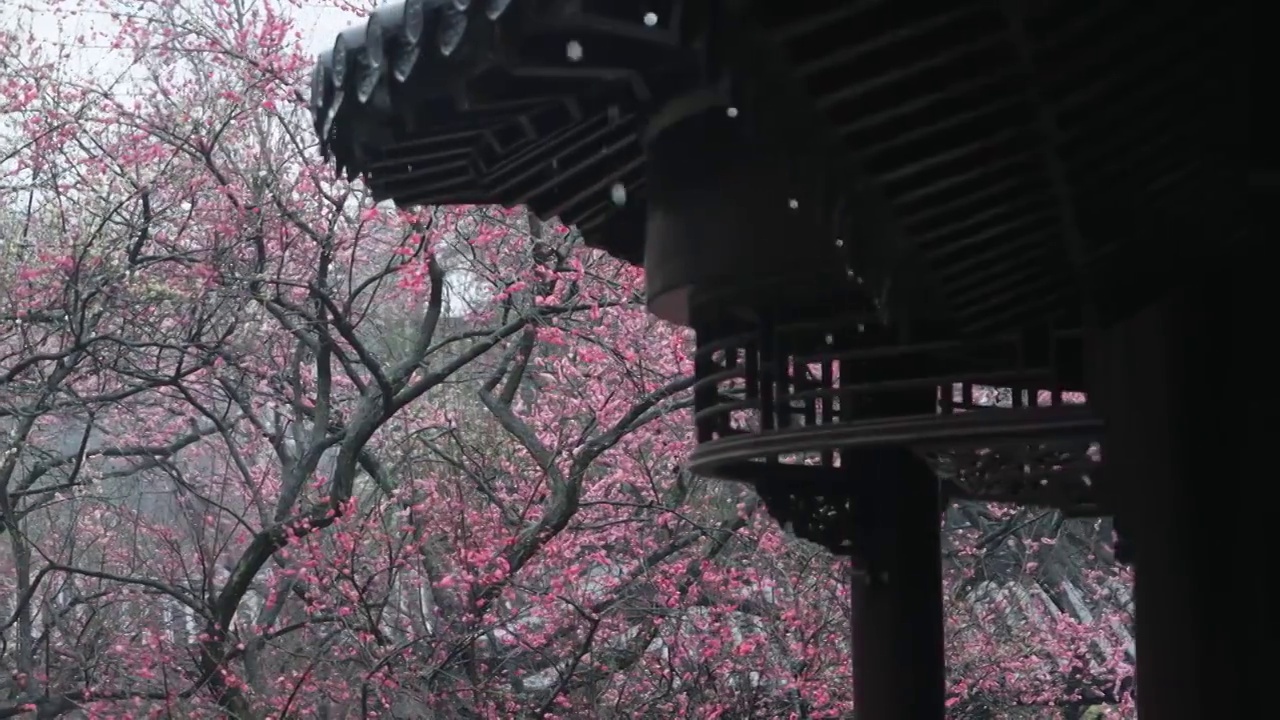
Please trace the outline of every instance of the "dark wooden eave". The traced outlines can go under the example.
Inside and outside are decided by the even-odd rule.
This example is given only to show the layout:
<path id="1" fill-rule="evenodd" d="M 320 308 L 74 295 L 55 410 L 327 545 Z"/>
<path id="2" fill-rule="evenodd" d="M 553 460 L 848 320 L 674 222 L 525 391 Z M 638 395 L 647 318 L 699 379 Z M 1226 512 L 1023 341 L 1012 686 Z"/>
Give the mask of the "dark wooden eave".
<path id="1" fill-rule="evenodd" d="M 975 0 L 943 6 L 863 0 L 794 3 L 664 0 L 425 0 L 425 23 L 411 71 L 401 81 L 391 71 L 412 49 L 401 37 L 403 4 L 375 12 L 372 55 L 367 25 L 343 33 L 348 69 L 335 87 L 333 52 L 318 64 L 313 107 L 324 147 L 344 173 L 363 176 L 377 196 L 405 205 L 474 203 L 527 204 L 537 214 L 578 226 L 589 243 L 631 262 L 642 262 L 645 219 L 644 129 L 667 104 L 716 80 L 742 112 L 791 112 L 850 161 L 850 174 L 872 183 L 896 231 L 857 241 L 895 244 L 893 257 L 911 257 L 959 333 L 988 333 L 1040 322 L 1079 324 L 1083 307 L 1105 316 L 1121 312 L 1193 272 L 1198 261 L 1247 235 L 1246 110 L 1241 8 L 1233 2 L 1207 5 Z M 789 85 L 784 109 L 764 90 Z M 364 76 L 372 77 L 366 98 L 358 86 Z M 614 186 L 625 188 L 626 202 L 618 204 Z"/>

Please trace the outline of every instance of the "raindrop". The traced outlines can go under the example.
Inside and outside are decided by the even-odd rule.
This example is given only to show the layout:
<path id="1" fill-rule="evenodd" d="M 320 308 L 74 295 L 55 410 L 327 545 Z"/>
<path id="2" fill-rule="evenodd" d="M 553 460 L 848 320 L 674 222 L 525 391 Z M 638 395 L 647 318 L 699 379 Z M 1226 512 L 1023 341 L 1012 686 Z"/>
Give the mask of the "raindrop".
<path id="1" fill-rule="evenodd" d="M 793 210 L 798 209 L 799 204 L 797 199 L 793 198 L 788 200 L 788 207 Z"/>
<path id="2" fill-rule="evenodd" d="M 837 238 L 835 241 L 835 246 L 839 248 L 839 247 L 843 247 L 844 243 L 843 239 Z"/>
<path id="3" fill-rule="evenodd" d="M 566 57 L 572 62 L 577 62 L 581 60 L 583 56 L 583 48 L 580 42 L 576 40 L 570 40 L 566 47 Z"/>
<path id="4" fill-rule="evenodd" d="M 657 13 L 649 12 L 644 15 L 643 20 L 645 25 L 649 27 L 655 27 L 658 21 Z"/>
<path id="5" fill-rule="evenodd" d="M 619 182 L 612 185 L 610 191 L 611 200 L 615 205 L 620 207 L 625 205 L 627 198 L 626 187 L 621 183 Z"/>
<path id="6" fill-rule="evenodd" d="M 415 64 L 419 54 L 419 47 L 415 45 L 403 50 L 396 59 L 393 66 L 393 74 L 397 81 L 403 82 L 407 79 Z"/>
<path id="7" fill-rule="evenodd" d="M 834 342 L 834 336 L 829 333 L 825 335 L 825 343 L 828 345 L 832 345 Z"/>
<path id="8" fill-rule="evenodd" d="M 442 21 L 438 31 L 438 45 L 441 53 L 446 56 L 451 55 L 461 43 L 467 28 L 467 16 L 461 13 L 451 12 L 444 12 L 442 16 Z"/>
<path id="9" fill-rule="evenodd" d="M 502 15 L 510 4 L 511 0 L 489 0 L 486 9 L 486 16 L 491 20 L 496 20 Z"/>
<path id="10" fill-rule="evenodd" d="M 357 86 L 357 100 L 362 104 L 367 103 L 374 93 L 381 75 L 381 67 L 370 66 L 362 68 Z"/>
<path id="11" fill-rule="evenodd" d="M 726 115 L 730 118 L 735 118 L 738 116 L 739 112 L 737 108 L 731 106 L 726 109 Z"/>

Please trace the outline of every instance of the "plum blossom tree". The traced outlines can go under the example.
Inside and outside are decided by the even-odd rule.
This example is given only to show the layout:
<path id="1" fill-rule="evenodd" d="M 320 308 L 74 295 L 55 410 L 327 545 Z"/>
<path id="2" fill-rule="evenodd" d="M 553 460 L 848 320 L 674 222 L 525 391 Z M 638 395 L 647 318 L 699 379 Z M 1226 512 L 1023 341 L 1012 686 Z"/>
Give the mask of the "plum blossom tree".
<path id="1" fill-rule="evenodd" d="M 1060 514 L 1033 510 L 959 505 L 948 513 L 947 588 L 950 604 L 947 622 L 951 683 L 950 716 L 958 718 L 1013 717 L 1132 717 L 1134 712 L 1132 691 L 1134 648 L 1129 628 L 1132 610 L 1131 577 L 1116 569 L 1106 541 L 1113 535 L 1106 522 L 1067 519 Z"/>
<path id="2" fill-rule="evenodd" d="M 309 63 L 293 20 L 300 6 L 278 2 L 134 0 L 91 7 L 54 4 L 55 13 L 92 13 L 99 27 L 76 42 L 107 47 L 123 59 L 119 73 L 67 71 L 65 46 L 30 37 L 5 38 L 24 53 L 0 55 L 0 678 L 0 717 L 183 718 L 844 717 L 850 713 L 848 566 L 812 545 L 786 538 L 745 489 L 694 477 L 680 467 L 690 447 L 688 336 L 644 313 L 641 272 L 583 248 L 575 232 L 511 208 L 463 207 L 399 211 L 375 205 L 361 185 L 334 178 L 315 154 L 302 90 Z M 1049 704 L 1055 693 L 1119 705 L 1128 661 L 1113 626 L 1123 610 L 1083 596 L 1123 590 L 1086 558 L 1084 577 L 1062 578 L 1050 556 L 1071 531 L 1073 553 L 1096 553 L 1089 525 L 972 508 L 952 513 L 952 655 L 955 709 Z M 1054 607 L 1002 634 L 972 632 L 1007 612 L 993 587 L 1048 589 Z"/>
<path id="3" fill-rule="evenodd" d="M 177 4 L 136 3 L 118 15 L 114 44 L 131 56 L 130 72 L 117 82 L 56 76 L 56 58 L 37 56 L 5 68 L 21 102 L 5 109 L 19 140 L 7 154 L 8 207 L 22 228 L 5 246 L 3 352 L 5 600 L 6 717 L 30 710 L 48 718 L 74 710 L 101 717 L 163 714 L 250 717 L 382 715 L 501 717 L 606 711 L 609 707 L 712 714 L 743 708 L 831 709 L 843 700 L 827 688 L 846 686 L 837 626 L 774 642 L 778 672 L 757 673 L 761 621 L 739 607 L 815 585 L 837 605 L 843 585 L 832 561 L 809 561 L 803 572 L 729 564 L 760 540 L 737 535 L 756 521 L 755 503 L 741 492 L 683 474 L 687 337 L 648 318 L 638 298 L 639 272 L 578 248 L 575 235 L 508 210 L 468 208 L 401 213 L 382 209 L 313 160 L 297 81 L 305 66 L 281 7 L 220 4 L 192 11 Z"/>

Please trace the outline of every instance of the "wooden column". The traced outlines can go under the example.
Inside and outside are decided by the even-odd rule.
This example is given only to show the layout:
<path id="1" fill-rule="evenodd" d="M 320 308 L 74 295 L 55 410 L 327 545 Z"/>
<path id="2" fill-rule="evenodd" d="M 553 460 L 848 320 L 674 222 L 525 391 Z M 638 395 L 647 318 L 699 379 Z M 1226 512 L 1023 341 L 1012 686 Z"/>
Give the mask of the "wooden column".
<path id="1" fill-rule="evenodd" d="M 940 532 L 941 518 L 938 480 L 924 462 L 904 448 L 885 448 L 845 456 L 845 466 L 855 482 L 867 490 L 858 519 L 865 545 L 866 573 L 854 575 L 852 589 L 852 627 L 855 717 L 859 720 L 938 720 L 944 717 L 945 673 Z"/>
<path id="2" fill-rule="evenodd" d="M 1092 347 L 1094 396 L 1108 425 L 1104 453 L 1108 482 L 1114 482 L 1119 516 L 1131 533 L 1134 550 L 1138 697 L 1141 719 L 1162 720 L 1246 717 L 1258 712 L 1261 683 L 1256 665 L 1267 651 L 1257 648 L 1263 625 L 1261 581 L 1272 562 L 1259 552 L 1267 546 L 1261 534 L 1276 474 L 1275 436 L 1262 428 L 1278 401 L 1271 376 L 1277 366 L 1269 349 L 1277 323 L 1267 298 L 1275 281 L 1263 256 L 1241 249 L 1222 259 L 1200 263 L 1180 291 L 1099 333 Z"/>

